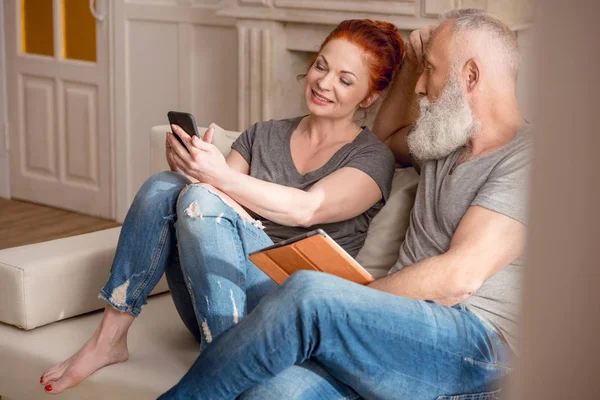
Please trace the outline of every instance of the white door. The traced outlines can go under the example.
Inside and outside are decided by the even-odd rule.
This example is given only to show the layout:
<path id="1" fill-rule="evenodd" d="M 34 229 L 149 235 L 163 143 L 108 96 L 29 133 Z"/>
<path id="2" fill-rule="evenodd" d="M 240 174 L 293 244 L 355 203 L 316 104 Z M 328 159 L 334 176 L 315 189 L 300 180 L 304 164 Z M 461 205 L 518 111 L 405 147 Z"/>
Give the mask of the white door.
<path id="1" fill-rule="evenodd" d="M 112 174 L 109 98 L 109 26 L 108 21 L 110 0 L 8 0 L 5 4 L 6 49 L 11 168 L 11 192 L 15 198 L 108 218 L 114 218 Z"/>

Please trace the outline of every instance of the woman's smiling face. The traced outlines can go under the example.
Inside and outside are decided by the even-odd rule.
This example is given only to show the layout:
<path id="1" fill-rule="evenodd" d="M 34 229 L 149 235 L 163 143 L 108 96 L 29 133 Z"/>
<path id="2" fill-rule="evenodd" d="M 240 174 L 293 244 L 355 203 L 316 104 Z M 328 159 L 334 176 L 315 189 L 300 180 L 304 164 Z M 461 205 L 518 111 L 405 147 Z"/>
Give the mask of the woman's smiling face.
<path id="1" fill-rule="evenodd" d="M 364 102 L 369 94 L 370 79 L 366 53 L 361 48 L 344 39 L 335 39 L 325 45 L 306 75 L 305 88 L 305 98 L 309 111 L 312 115 L 331 118 L 341 118 L 352 117 L 361 103 L 364 107 L 370 105 L 372 101 Z"/>

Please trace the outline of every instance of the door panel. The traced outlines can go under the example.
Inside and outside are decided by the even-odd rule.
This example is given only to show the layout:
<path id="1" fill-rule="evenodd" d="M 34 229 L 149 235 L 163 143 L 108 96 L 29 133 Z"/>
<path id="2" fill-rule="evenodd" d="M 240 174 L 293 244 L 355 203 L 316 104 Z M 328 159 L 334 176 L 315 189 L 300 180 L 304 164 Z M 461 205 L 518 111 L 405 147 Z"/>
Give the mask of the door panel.
<path id="1" fill-rule="evenodd" d="M 109 0 L 97 0 L 104 8 L 105 19 L 98 23 L 88 9 L 89 0 L 11 0 L 6 3 L 5 18 L 7 38 L 7 65 L 9 116 L 11 143 L 15 144 L 11 149 L 11 189 L 12 197 L 107 218 L 114 218 L 110 121 L 109 109 L 108 30 Z"/>
<path id="2" fill-rule="evenodd" d="M 23 173 L 32 178 L 38 177 L 47 180 L 56 180 L 57 167 L 56 162 L 56 145 L 54 124 L 55 109 L 54 105 L 55 89 L 54 80 L 46 78 L 30 76 L 25 75 L 21 77 L 20 91 L 23 103 L 21 118 L 22 123 L 21 134 L 21 156 Z"/>
<path id="3" fill-rule="evenodd" d="M 96 124 L 97 119 L 96 110 L 97 91 L 95 86 L 71 82 L 66 82 L 64 86 L 65 112 L 65 142 L 64 146 L 66 155 L 65 182 L 76 187 L 82 184 L 98 188 L 98 181 L 97 133 Z"/>

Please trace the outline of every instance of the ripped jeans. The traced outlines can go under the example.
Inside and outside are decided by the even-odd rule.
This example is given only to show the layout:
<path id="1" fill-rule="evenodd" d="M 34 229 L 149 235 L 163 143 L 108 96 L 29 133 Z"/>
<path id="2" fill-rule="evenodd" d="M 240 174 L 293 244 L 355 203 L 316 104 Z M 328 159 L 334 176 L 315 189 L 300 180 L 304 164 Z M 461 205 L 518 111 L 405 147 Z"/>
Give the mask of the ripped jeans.
<path id="1" fill-rule="evenodd" d="M 151 176 L 139 190 L 124 221 L 109 279 L 98 296 L 117 310 L 138 316 L 149 294 L 165 272 L 177 311 L 187 328 L 201 344 L 203 353 L 224 332 L 233 326 L 254 309 L 262 298 L 278 286 L 247 259 L 250 252 L 272 245 L 272 241 L 256 223 L 244 219 L 218 196 L 204 187 L 192 184 L 184 175 L 168 171 Z M 309 360 L 300 365 L 289 368 L 275 379 L 256 387 L 245 399 L 267 400 L 263 393 L 268 393 L 278 399 L 310 398 L 315 399 L 357 399 L 358 395 L 349 387 L 334 378 L 315 362 Z"/>
<path id="2" fill-rule="evenodd" d="M 391 295 L 325 274 L 303 271 L 295 274 L 279 287 L 247 259 L 248 253 L 273 243 L 258 225 L 243 218 L 218 196 L 205 187 L 193 185 L 181 173 L 165 172 L 150 177 L 138 192 L 124 222 L 109 280 L 99 296 L 118 310 L 137 316 L 162 274 L 166 274 L 176 308 L 187 327 L 202 344 L 202 352 L 189 371 L 176 386 L 163 395 L 161 399 L 313 400 L 406 399 L 497 400 L 499 391 L 490 391 L 489 384 L 509 373 L 509 348 L 493 328 L 460 305 L 451 307 Z"/>
<path id="3" fill-rule="evenodd" d="M 138 192 L 124 221 L 109 279 L 99 296 L 118 310 L 138 316 L 148 296 L 165 272 L 176 308 L 186 326 L 201 344 L 204 349 L 219 335 L 234 325 L 256 306 L 262 297 L 275 288 L 276 284 L 248 260 L 247 253 L 273 244 L 258 223 L 244 219 L 217 195 L 205 187 L 192 184 L 184 175 L 173 172 L 163 172 L 150 177 Z"/>

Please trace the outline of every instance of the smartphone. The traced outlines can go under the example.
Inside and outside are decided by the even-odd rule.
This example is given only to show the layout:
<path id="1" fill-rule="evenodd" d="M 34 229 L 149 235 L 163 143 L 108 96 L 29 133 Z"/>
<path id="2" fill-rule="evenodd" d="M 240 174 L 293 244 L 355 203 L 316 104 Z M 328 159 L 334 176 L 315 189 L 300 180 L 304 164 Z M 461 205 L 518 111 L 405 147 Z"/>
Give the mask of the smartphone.
<path id="1" fill-rule="evenodd" d="M 176 125 L 183 129 L 187 133 L 191 136 L 194 135 L 201 139 L 201 138 L 197 130 L 197 126 L 193 115 L 189 113 L 173 111 L 169 111 L 167 115 L 170 125 Z M 187 151 L 187 148 L 181 139 L 177 134 L 174 134 L 175 137 Z"/>

